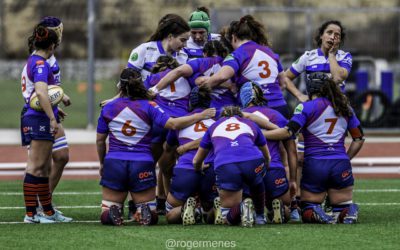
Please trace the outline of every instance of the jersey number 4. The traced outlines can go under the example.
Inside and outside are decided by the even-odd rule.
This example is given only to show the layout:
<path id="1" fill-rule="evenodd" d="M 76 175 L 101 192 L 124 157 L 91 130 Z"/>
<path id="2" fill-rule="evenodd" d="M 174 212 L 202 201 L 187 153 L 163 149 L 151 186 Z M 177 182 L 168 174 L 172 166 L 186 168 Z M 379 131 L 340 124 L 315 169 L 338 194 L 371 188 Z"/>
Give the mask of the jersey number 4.
<path id="1" fill-rule="evenodd" d="M 262 78 L 267 78 L 271 75 L 271 71 L 269 67 L 269 63 L 266 61 L 260 61 L 258 64 L 259 67 L 264 67 L 262 68 L 263 72 L 259 73 L 259 76 Z"/>
<path id="2" fill-rule="evenodd" d="M 325 119 L 325 121 L 326 123 L 330 123 L 329 127 L 326 133 L 327 134 L 332 134 L 334 128 L 337 122 L 338 118 L 329 118 Z"/>

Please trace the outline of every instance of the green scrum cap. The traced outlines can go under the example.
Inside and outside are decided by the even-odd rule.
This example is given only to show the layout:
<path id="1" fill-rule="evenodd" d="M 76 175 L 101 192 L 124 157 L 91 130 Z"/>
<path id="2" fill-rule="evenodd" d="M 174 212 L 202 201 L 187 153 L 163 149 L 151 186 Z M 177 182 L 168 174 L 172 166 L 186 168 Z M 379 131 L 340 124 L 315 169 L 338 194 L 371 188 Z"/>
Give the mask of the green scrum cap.
<path id="1" fill-rule="evenodd" d="M 194 11 L 191 15 L 188 23 L 191 29 L 192 28 L 202 28 L 206 29 L 209 34 L 210 32 L 211 25 L 209 17 L 204 11 Z"/>

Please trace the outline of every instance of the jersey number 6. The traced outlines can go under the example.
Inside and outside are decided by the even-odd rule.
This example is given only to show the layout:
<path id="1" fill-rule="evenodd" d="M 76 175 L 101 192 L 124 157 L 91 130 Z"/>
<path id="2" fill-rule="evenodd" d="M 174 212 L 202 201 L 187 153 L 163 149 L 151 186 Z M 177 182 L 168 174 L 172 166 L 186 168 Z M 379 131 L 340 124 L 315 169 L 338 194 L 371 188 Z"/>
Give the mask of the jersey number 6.
<path id="1" fill-rule="evenodd" d="M 122 127 L 121 132 L 126 136 L 131 136 L 135 135 L 136 131 L 136 128 L 130 125 L 131 121 L 132 120 L 127 120 Z"/>

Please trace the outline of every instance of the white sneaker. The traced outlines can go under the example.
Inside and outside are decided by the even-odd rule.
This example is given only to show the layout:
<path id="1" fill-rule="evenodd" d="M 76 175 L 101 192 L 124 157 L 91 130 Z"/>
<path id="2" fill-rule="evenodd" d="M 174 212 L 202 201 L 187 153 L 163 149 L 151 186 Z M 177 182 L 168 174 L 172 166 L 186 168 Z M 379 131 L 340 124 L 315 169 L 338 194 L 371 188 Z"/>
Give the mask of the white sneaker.
<path id="1" fill-rule="evenodd" d="M 241 204 L 241 225 L 244 227 L 252 227 L 254 224 L 254 207 L 253 202 L 250 198 L 246 198 Z"/>
<path id="2" fill-rule="evenodd" d="M 56 221 L 48 219 L 39 214 L 35 214 L 35 215 L 31 217 L 27 215 L 25 215 L 24 219 L 24 223 L 39 223 L 46 224 L 55 223 Z"/>
<path id="3" fill-rule="evenodd" d="M 184 205 L 184 207 L 182 215 L 182 221 L 184 226 L 189 225 L 193 225 L 196 223 L 195 219 L 195 215 L 196 201 L 194 197 L 189 197 Z"/>
<path id="4" fill-rule="evenodd" d="M 219 225 L 225 224 L 224 223 L 224 222 L 221 211 L 221 204 L 220 197 L 216 197 L 214 200 L 213 204 L 214 212 L 214 224 Z"/>
<path id="5" fill-rule="evenodd" d="M 67 223 L 72 221 L 73 219 L 69 217 L 67 217 L 63 215 L 57 210 L 54 211 L 56 212 L 52 215 L 51 216 L 43 215 L 43 217 L 49 220 L 53 220 L 55 222 L 62 222 Z"/>

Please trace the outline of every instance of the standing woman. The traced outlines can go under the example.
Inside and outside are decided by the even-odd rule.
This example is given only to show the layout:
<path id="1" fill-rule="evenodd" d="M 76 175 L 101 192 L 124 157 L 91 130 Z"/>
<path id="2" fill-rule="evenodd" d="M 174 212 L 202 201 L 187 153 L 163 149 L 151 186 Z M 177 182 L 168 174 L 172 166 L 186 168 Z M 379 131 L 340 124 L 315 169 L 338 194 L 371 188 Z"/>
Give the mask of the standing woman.
<path id="1" fill-rule="evenodd" d="M 200 84 L 205 84 L 212 88 L 234 77 L 234 81 L 237 85 L 238 91 L 243 84 L 249 81 L 253 81 L 259 85 L 263 91 L 265 97 L 268 101 L 268 107 L 272 108 L 278 111 L 287 118 L 289 117 L 289 112 L 280 87 L 280 83 L 284 85 L 285 79 L 285 75 L 283 71 L 282 66 L 279 60 L 279 56 L 270 49 L 265 29 L 262 24 L 257 21 L 250 15 L 246 15 L 239 20 L 231 23 L 227 33 L 227 40 L 229 40 L 234 50 L 233 53 L 226 57 L 223 63 L 223 67 L 215 74 Z"/>
<path id="2" fill-rule="evenodd" d="M 354 180 L 350 160 L 359 152 L 364 142 L 364 138 L 360 123 L 350 106 L 347 97 L 342 93 L 336 82 L 330 79 L 324 73 L 311 73 L 307 80 L 307 90 L 310 100 L 297 106 L 293 116 L 286 127 L 264 132 L 267 139 L 276 140 L 286 139 L 302 130 L 305 146 L 305 157 L 301 181 L 301 198 L 302 220 L 306 223 L 321 223 L 325 224 L 338 223 L 352 224 L 357 222 L 358 216 L 358 207 L 352 199 Z M 334 217 L 329 216 L 323 211 L 321 204 L 325 198 L 327 192 L 333 209 Z M 346 152 L 345 143 L 346 131 L 352 136 L 353 140 Z"/>
<path id="3" fill-rule="evenodd" d="M 140 72 L 130 68 L 125 68 L 121 74 L 119 88 L 120 96 L 106 104 L 103 108 L 98 120 L 96 145 L 101 167 L 100 172 L 103 197 L 101 220 L 102 224 L 123 225 L 123 204 L 129 192 L 137 208 L 136 218 L 143 225 L 157 224 L 156 202 L 155 197 L 156 175 L 153 157 L 151 150 L 152 130 L 152 125 L 155 124 L 167 129 L 180 129 L 205 119 L 215 116 L 215 109 L 208 109 L 190 116 L 175 118 L 170 118 L 156 103 L 149 101 L 150 96 L 143 84 Z M 109 136 L 109 146 L 107 151 L 106 141 Z"/>
<path id="4" fill-rule="evenodd" d="M 64 168 L 69 160 L 69 150 L 67 141 L 64 129 L 60 122 L 58 125 L 58 131 L 55 135 L 55 143 L 53 144 L 52 155 L 53 160 L 50 172 L 49 178 L 50 192 L 54 192 L 55 189 L 61 178 Z M 56 33 L 58 40 L 56 46 L 57 48 L 59 46 L 62 40 L 63 25 L 60 19 L 56 17 L 49 16 L 44 18 L 39 22 L 38 26 L 42 26 L 54 31 Z M 50 58 L 45 61 L 50 65 L 52 74 L 53 74 L 56 85 L 61 85 L 61 75 L 60 68 L 57 61 L 53 53 Z M 31 36 L 28 41 L 29 45 L 29 51 L 31 55 L 35 50 L 34 42 L 35 38 L 34 36 Z M 65 106 L 71 105 L 70 99 L 65 93 L 62 101 Z M 59 110 L 59 116 L 64 119 L 65 113 Z"/>
<path id="5" fill-rule="evenodd" d="M 169 55 L 175 58 L 179 64 L 185 64 L 188 58 L 186 53 L 182 50 L 185 46 L 189 36 L 190 27 L 184 19 L 178 15 L 174 14 L 167 14 L 159 21 L 157 29 L 151 37 L 148 42 L 144 43 L 133 49 L 130 55 L 127 66 L 129 68 L 133 68 L 141 72 L 142 78 L 144 80 L 151 74 L 152 68 L 156 62 L 157 59 L 162 55 Z"/>
<path id="6" fill-rule="evenodd" d="M 184 50 L 187 54 L 189 59 L 198 58 L 203 57 L 203 49 L 205 45 L 208 41 L 219 40 L 221 35 L 217 34 L 211 33 L 211 25 L 209 9 L 203 6 L 204 7 L 198 7 L 197 10 L 191 13 L 188 23 L 190 27 L 190 36 L 186 46 L 185 46 Z"/>
<path id="7" fill-rule="evenodd" d="M 56 83 L 52 70 L 47 61 L 53 54 L 58 43 L 59 39 L 55 31 L 39 25 L 35 27 L 32 38 L 34 37 L 33 43 L 35 50 L 31 56 L 29 57 L 22 74 L 22 89 L 26 104 L 22 113 L 21 122 L 22 146 L 30 146 L 26 174 L 24 180 L 24 195 L 26 210 L 26 215 L 23 222 L 30 223 L 42 223 L 69 222 L 73 219 L 64 216 L 58 211 L 53 209 L 51 192 L 49 186 L 49 173 L 51 166 L 51 160 L 54 137 L 57 133 L 59 129 L 57 118 L 58 111 L 57 106 L 52 107 L 48 97 L 48 85 L 55 85 Z M 37 95 L 43 111 L 37 111 L 32 109 L 29 104 L 30 98 L 35 91 Z M 43 207 L 43 214 L 37 214 L 36 210 L 37 206 L 37 196 Z"/>

